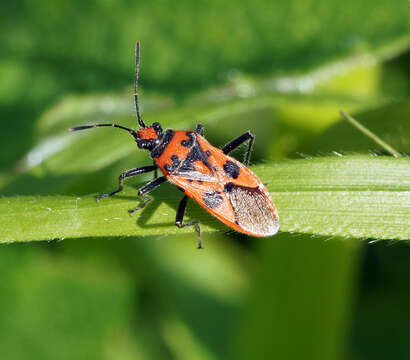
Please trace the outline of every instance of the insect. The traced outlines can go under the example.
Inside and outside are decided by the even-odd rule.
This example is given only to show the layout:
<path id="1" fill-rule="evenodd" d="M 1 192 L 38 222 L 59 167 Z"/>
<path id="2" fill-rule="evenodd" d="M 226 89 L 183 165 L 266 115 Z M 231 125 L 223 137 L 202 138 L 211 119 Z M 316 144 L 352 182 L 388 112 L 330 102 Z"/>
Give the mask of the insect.
<path id="1" fill-rule="evenodd" d="M 117 124 L 100 124 L 77 126 L 67 130 L 74 131 L 100 127 L 114 127 L 130 132 L 140 149 L 148 150 L 153 160 L 153 165 L 134 168 L 124 172 L 119 176 L 117 189 L 107 194 L 103 194 L 97 197 L 97 201 L 115 195 L 123 189 L 123 180 L 143 173 L 154 172 L 154 179 L 139 189 L 138 194 L 143 200 L 142 205 L 128 212 L 133 213 L 145 207 L 152 199 L 147 194 L 168 180 L 185 193 L 178 206 L 175 223 L 177 227 L 195 226 L 198 236 L 198 249 L 202 248 L 200 225 L 199 220 L 187 222 L 183 221 L 188 198 L 193 199 L 215 217 L 236 231 L 258 237 L 272 236 L 277 233 L 279 226 L 279 219 L 276 208 L 270 197 L 266 188 L 259 178 L 247 168 L 254 139 L 254 135 L 249 131 L 236 138 L 220 149 L 213 146 L 203 137 L 203 125 L 197 125 L 195 131 L 177 131 L 170 129 L 163 131 L 158 121 L 149 126 L 145 125 L 140 114 L 138 102 L 138 85 L 140 50 L 140 45 L 137 40 L 135 52 L 136 60 L 136 72 L 134 86 L 134 94 L 137 120 L 140 127 L 137 131 Z M 243 164 L 227 155 L 233 150 L 248 140 L 248 146 Z M 163 176 L 157 177 L 157 168 L 162 171 Z"/>

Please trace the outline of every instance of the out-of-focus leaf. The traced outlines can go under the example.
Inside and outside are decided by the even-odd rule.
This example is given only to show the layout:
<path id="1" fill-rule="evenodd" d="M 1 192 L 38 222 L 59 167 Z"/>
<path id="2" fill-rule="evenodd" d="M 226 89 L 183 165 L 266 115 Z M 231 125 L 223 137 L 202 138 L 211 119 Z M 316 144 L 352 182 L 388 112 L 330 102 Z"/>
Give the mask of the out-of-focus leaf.
<path id="1" fill-rule="evenodd" d="M 168 316 L 164 316 L 163 320 L 162 331 L 165 341 L 166 341 L 175 357 L 182 360 L 189 360 L 193 358 L 200 360 L 206 360 L 219 359 L 209 348 L 208 344 L 201 343 L 200 339 L 196 337 L 195 331 L 189 328 L 185 322 L 175 314 Z M 209 333 L 209 337 L 216 337 L 214 333 Z M 228 339 L 226 331 L 225 334 L 225 341 Z M 221 324 L 223 329 L 226 322 Z"/>
<path id="2" fill-rule="evenodd" d="M 145 344 L 150 353 L 152 359 L 162 359 L 160 353 L 164 350 L 178 358 L 186 354 L 195 359 L 206 359 L 225 358 L 218 355 L 226 351 L 227 344 L 244 297 L 249 288 L 249 268 L 251 263 L 251 254 L 245 252 L 225 236 L 214 232 L 202 234 L 206 251 L 197 251 L 196 246 L 196 237 L 191 235 L 149 236 L 142 238 L 90 238 L 78 241 L 53 242 L 50 247 L 61 256 L 74 258 L 80 263 L 94 261 L 108 269 L 113 265 L 120 265 L 136 282 L 138 287 L 136 307 L 143 310 L 136 313 L 135 323 L 137 339 Z M 215 328 L 215 319 L 221 320 Z"/>
<path id="3" fill-rule="evenodd" d="M 354 114 L 354 118 L 367 128 L 377 135 L 399 152 L 410 153 L 410 100 L 404 100 L 362 111 Z M 339 122 L 320 134 L 314 137 L 307 143 L 300 146 L 299 151 L 304 153 L 316 155 L 318 150 L 322 153 L 328 153 L 332 151 L 342 152 L 372 152 L 381 150 L 380 146 L 375 143 L 372 139 L 368 138 L 346 121 L 339 121 Z"/>
<path id="4" fill-rule="evenodd" d="M 139 269 L 138 273 L 145 273 L 155 287 L 154 292 L 162 294 L 148 309 L 156 313 L 161 310 L 163 316 L 155 316 L 160 326 L 161 333 L 172 352 L 178 357 L 184 353 L 195 359 L 219 358 L 224 359 L 230 335 L 235 326 L 237 317 L 245 295 L 249 289 L 249 268 L 251 264 L 250 254 L 244 252 L 221 234 L 212 233 L 205 234 L 203 239 L 205 251 L 196 250 L 196 237 L 191 235 L 165 236 L 148 239 L 138 239 L 135 243 L 135 254 L 142 254 L 146 262 L 141 266 L 136 265 Z"/>
<path id="5" fill-rule="evenodd" d="M 115 122 L 125 117 L 134 118 L 134 127 L 137 123 L 135 112 L 135 107 L 133 93 L 133 89 L 128 88 L 123 93 L 111 94 L 75 95 L 68 96 L 64 98 L 54 106 L 51 107 L 44 112 L 38 121 L 38 131 L 42 137 L 49 135 L 55 135 L 77 124 L 85 124 Z M 155 112 L 160 110 L 163 111 L 168 109 L 173 106 L 173 102 L 170 98 L 163 96 L 155 96 L 143 93 L 142 95 L 143 101 L 141 101 L 141 111 L 149 116 L 155 116 Z"/>
<path id="6" fill-rule="evenodd" d="M 245 0 L 223 3 L 213 0 L 199 6 L 187 0 L 176 3 L 169 1 L 162 2 L 160 6 L 148 1 L 125 5 L 100 2 L 90 10 L 89 6 L 77 0 L 69 7 L 43 1 L 35 6 L 28 3 L 17 9 L 9 5 L 3 9 L 1 33 L 5 51 L 11 53 L 32 58 L 31 66 L 48 64 L 47 70 L 67 78 L 66 82 L 73 83 L 78 86 L 97 78 L 102 86 L 116 84 L 128 74 L 132 62 L 132 47 L 136 39 L 141 40 L 142 44 L 145 83 L 180 90 L 214 81 L 217 75 L 234 67 L 254 72 L 274 71 L 280 73 L 287 71 L 298 71 L 324 63 L 347 54 L 369 52 L 377 53 L 381 47 L 392 44 L 408 34 L 408 3 L 401 1 L 392 2 L 387 8 L 382 0 L 331 2 L 324 0 L 315 0 L 303 4 L 298 1 L 276 2 L 256 1 L 250 6 Z M 20 10 L 25 16 L 25 22 L 9 24 L 10 20 L 18 16 Z M 81 69 L 81 76 L 73 77 Z M 105 26 L 101 29 L 101 18 Z M 170 11 L 175 16 L 169 17 Z"/>
<path id="7" fill-rule="evenodd" d="M 410 331 L 410 315 L 408 311 L 408 300 L 410 296 L 409 267 L 409 248 L 407 242 L 377 242 L 367 246 L 361 274 L 360 291 L 356 304 L 356 310 L 352 319 L 353 325 L 350 333 L 352 353 L 352 358 L 370 358 L 376 360 L 384 360 L 387 354 L 392 358 L 405 360 L 409 352 L 408 335 Z"/>
<path id="8" fill-rule="evenodd" d="M 48 194 L 65 194 L 94 192 L 114 186 L 120 173 L 127 169 L 152 163 L 147 153 L 138 150 L 134 140 L 126 133 L 117 129 L 94 129 L 72 133 L 66 132 L 66 127 L 97 122 L 118 123 L 135 129 L 136 121 L 135 116 L 126 116 L 126 106 L 122 97 L 103 95 L 86 97 L 69 98 L 48 111 L 42 118 L 39 128 L 42 140 L 29 151 L 16 168 L 17 175 L 7 174 L 1 181 L 3 195 Z M 313 98 L 309 99 L 301 99 L 297 97 L 279 97 L 271 95 L 247 99 L 238 99 L 219 104 L 182 106 L 177 109 L 159 111 L 161 104 L 152 105 L 144 116 L 146 122 L 159 121 L 164 128 L 187 129 L 194 129 L 196 124 L 200 123 L 204 125 L 207 139 L 216 146 L 220 146 L 250 129 L 257 137 L 252 158 L 254 162 L 271 158 L 278 159 L 293 153 L 300 142 L 317 133 L 338 120 L 338 109 L 342 107 L 349 111 L 365 108 L 370 104 L 366 101 L 359 102 L 346 99 L 342 100 Z M 154 97 L 152 103 L 162 100 Z M 148 178 L 143 175 L 142 180 Z M 107 112 L 106 108 L 113 110 Z"/>
<path id="9" fill-rule="evenodd" d="M 2 320 L 0 324 L 0 344 L 2 357 L 12 360 L 33 359 L 88 359 L 96 357 L 102 359 L 146 359 L 145 346 L 135 335 L 131 320 L 135 314 L 130 305 L 134 305 L 134 296 L 133 279 L 117 266 L 112 266 L 108 269 L 106 264 L 97 264 L 92 261 L 78 263 L 76 258 L 56 257 L 52 253 L 20 246 L 2 247 L 0 254 L 0 270 L 2 277 L 0 284 L 0 315 Z"/>
<path id="10" fill-rule="evenodd" d="M 261 257 L 254 275 L 253 286 L 250 300 L 247 305 L 241 325 L 238 329 L 233 351 L 233 359 L 324 359 L 341 360 L 346 358 L 346 337 L 350 324 L 350 316 L 358 256 L 359 245 L 358 241 L 335 238 L 328 241 L 321 237 L 313 239 L 305 236 L 294 236 L 287 234 L 281 234 L 273 241 L 264 241 L 260 249 Z"/>
<path id="11" fill-rule="evenodd" d="M 2 62 L 0 78 L 6 79 L 0 88 L 0 107 L 4 117 L 10 123 L 9 129 L 0 133 L 0 141 L 11 153 L 0 157 L 0 167 L 10 170 L 15 162 L 35 141 L 34 123 L 41 110 L 67 94 L 113 91 L 122 90 L 133 79 L 133 48 L 136 38 L 142 40 L 142 85 L 154 91 L 190 94 L 192 89 L 221 82 L 236 69 L 244 73 L 262 74 L 271 88 L 280 93 L 291 91 L 305 93 L 321 83 L 323 79 L 336 77 L 345 71 L 345 59 L 353 56 L 353 68 L 364 59 L 369 65 L 393 57 L 409 47 L 407 19 L 407 3 L 398 0 L 387 8 L 382 0 L 359 2 L 352 0 L 343 3 L 314 0 L 306 6 L 295 0 L 284 2 L 257 2 L 252 4 L 232 2 L 222 4 L 213 0 L 203 8 L 186 1 L 176 4 L 166 0 L 160 7 L 145 1 L 132 5 L 109 4 L 97 1 L 92 8 L 76 0 L 71 8 L 60 3 L 51 5 L 43 0 L 34 7 L 28 2 L 15 7 L 6 3 L 0 14 L 0 36 L 6 57 Z M 343 86 L 344 94 L 374 94 L 378 91 L 360 82 L 357 87 Z M 316 69 L 335 61 L 337 65 L 312 74 L 306 74 L 306 69 Z M 16 18 L 20 19 L 24 13 L 24 22 L 10 20 Z M 232 15 L 227 19 L 225 15 L 227 11 Z M 106 26 L 101 29 L 101 18 Z M 167 16 L 172 10 L 174 17 Z M 248 95 L 246 89 L 241 94 Z"/>
<path id="12" fill-rule="evenodd" d="M 410 210 L 408 206 L 410 195 L 410 168 L 408 159 L 383 158 L 361 156 L 340 158 L 336 157 L 287 161 L 282 163 L 256 166 L 252 168 L 267 185 L 269 191 L 279 210 L 281 221 L 281 231 L 345 237 L 392 239 L 406 239 L 410 237 L 409 228 Z M 155 200 L 149 206 L 134 217 L 130 217 L 126 211 L 137 206 L 135 190 L 129 188 L 117 197 L 96 203 L 93 196 L 75 197 L 62 196 L 46 197 L 24 197 L 4 198 L 0 199 L 0 214 L 1 242 L 57 239 L 71 237 L 153 235 L 176 233 L 177 229 L 174 225 L 175 211 L 181 195 L 165 185 L 153 194 Z M 190 218 L 201 218 L 203 230 L 226 229 L 217 220 L 206 213 L 201 207 L 193 205 L 188 212 Z M 192 232 L 191 228 L 178 231 Z"/>

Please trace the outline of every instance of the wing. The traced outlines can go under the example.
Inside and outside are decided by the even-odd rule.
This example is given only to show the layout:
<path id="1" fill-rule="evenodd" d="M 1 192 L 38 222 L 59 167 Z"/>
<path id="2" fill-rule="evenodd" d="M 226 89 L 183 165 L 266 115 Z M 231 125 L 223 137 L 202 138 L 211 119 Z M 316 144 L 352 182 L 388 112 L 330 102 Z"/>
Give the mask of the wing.
<path id="1" fill-rule="evenodd" d="M 276 233 L 279 227 L 279 221 L 276 209 L 264 185 L 251 170 L 236 160 L 226 155 L 219 149 L 212 146 L 201 136 L 197 135 L 196 149 L 192 149 L 190 153 L 195 153 L 195 156 L 191 156 L 186 163 L 181 164 L 177 172 L 169 175 L 168 179 L 176 185 L 184 190 L 186 194 L 213 215 L 232 228 L 238 231 L 255 236 L 270 236 Z"/>
<path id="2" fill-rule="evenodd" d="M 241 231 L 256 236 L 271 236 L 277 233 L 279 226 L 279 219 L 272 201 L 264 189 L 244 187 L 235 185 L 232 185 L 229 192 L 226 195 L 228 198 L 235 214 L 236 224 L 241 227 Z"/>
<path id="3" fill-rule="evenodd" d="M 171 175 L 167 178 L 176 185 L 184 190 L 185 194 L 196 201 L 200 205 L 213 215 L 215 216 L 228 225 L 235 224 L 235 216 L 232 210 L 232 207 L 228 199 L 221 189 L 220 183 L 216 181 L 215 177 L 212 181 L 201 180 L 199 175 L 194 173 L 192 177 L 188 177 L 186 173 L 182 176 L 176 175 Z"/>

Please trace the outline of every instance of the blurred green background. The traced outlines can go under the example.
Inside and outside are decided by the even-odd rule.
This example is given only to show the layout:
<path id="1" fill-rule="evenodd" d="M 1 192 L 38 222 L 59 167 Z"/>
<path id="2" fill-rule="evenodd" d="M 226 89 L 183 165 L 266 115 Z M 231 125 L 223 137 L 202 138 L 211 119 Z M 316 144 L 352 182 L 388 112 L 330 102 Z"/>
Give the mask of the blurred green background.
<path id="1" fill-rule="evenodd" d="M 257 134 L 252 163 L 333 154 L 387 154 L 339 117 L 338 110 L 342 107 L 403 154 L 410 152 L 410 17 L 408 1 L 357 0 L 255 1 L 135 1 L 123 0 L 65 1 L 27 0 L 0 4 L 0 101 L 1 127 L 0 178 L 1 195 L 79 195 L 104 192 L 113 188 L 121 171 L 150 162 L 127 137 L 111 132 L 88 133 L 77 137 L 64 132 L 68 126 L 97 122 L 114 122 L 136 127 L 132 94 L 135 40 L 141 40 L 141 107 L 146 123 L 160 120 L 163 126 L 187 129 L 202 121 L 209 141 L 220 146 L 249 128 Z M 230 232 L 204 234 L 205 251 L 196 251 L 195 234 L 125 238 L 97 238 L 5 245 L 0 246 L 0 351 L 2 359 L 370 359 L 408 359 L 410 355 L 410 249 L 405 242 L 334 238 L 282 232 L 270 239 L 253 239 Z"/>

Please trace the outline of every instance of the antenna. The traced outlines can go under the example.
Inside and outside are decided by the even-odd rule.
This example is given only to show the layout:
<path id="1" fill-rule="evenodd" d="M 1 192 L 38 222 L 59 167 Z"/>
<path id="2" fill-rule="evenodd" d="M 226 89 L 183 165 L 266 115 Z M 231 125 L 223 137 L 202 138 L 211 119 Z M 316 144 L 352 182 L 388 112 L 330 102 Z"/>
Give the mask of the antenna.
<path id="1" fill-rule="evenodd" d="M 92 125 L 84 125 L 73 127 L 68 129 L 69 132 L 81 130 L 94 128 L 101 127 L 113 127 L 125 130 L 129 132 L 134 138 L 136 140 L 138 140 L 138 136 L 136 132 L 132 129 L 115 124 L 96 124 Z"/>
<path id="2" fill-rule="evenodd" d="M 138 121 L 139 126 L 144 128 L 146 127 L 140 115 L 138 101 L 138 83 L 140 55 L 140 42 L 136 41 L 135 55 L 136 59 L 136 70 L 135 74 L 134 93 L 135 105 L 136 109 L 136 113 Z"/>

